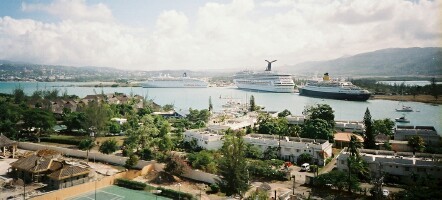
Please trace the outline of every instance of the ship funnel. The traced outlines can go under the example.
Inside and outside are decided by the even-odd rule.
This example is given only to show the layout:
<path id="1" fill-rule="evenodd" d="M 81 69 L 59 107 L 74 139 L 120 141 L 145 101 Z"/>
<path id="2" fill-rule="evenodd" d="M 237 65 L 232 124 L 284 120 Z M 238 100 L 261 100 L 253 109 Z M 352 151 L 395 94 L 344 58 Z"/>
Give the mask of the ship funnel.
<path id="1" fill-rule="evenodd" d="M 325 73 L 323 77 L 323 81 L 329 81 L 330 79 L 329 74 L 327 73 Z"/>
<path id="2" fill-rule="evenodd" d="M 183 77 L 187 77 L 187 73 L 185 71 L 183 74 Z"/>
<path id="3" fill-rule="evenodd" d="M 265 60 L 268 64 L 268 65 L 265 71 L 271 71 L 271 65 L 272 63 L 278 61 L 276 60 L 271 61 Z"/>

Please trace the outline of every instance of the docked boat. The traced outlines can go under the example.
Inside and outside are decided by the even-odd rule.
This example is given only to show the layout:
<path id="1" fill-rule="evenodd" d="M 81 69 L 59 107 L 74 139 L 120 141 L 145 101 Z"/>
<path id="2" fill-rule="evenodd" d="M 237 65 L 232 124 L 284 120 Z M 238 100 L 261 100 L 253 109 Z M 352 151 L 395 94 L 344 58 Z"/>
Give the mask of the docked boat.
<path id="1" fill-rule="evenodd" d="M 265 71 L 261 72 L 248 71 L 244 71 L 237 73 L 234 77 L 234 82 L 236 86 L 240 89 L 256 90 L 261 91 L 283 93 L 290 93 L 294 92 L 294 87 L 295 85 L 292 78 L 291 74 L 286 74 L 274 72 L 271 69 L 271 63 L 275 62 L 276 60 L 270 62 L 270 61 L 265 60 L 269 63 Z"/>
<path id="2" fill-rule="evenodd" d="M 410 123 L 410 121 L 409 120 L 404 117 L 406 116 L 401 116 L 403 117 L 395 118 L 396 123 L 397 122 L 404 123 Z"/>
<path id="3" fill-rule="evenodd" d="M 398 112 L 413 112 L 413 111 L 412 107 L 408 106 L 402 105 L 402 107 L 395 110 Z"/>
<path id="4" fill-rule="evenodd" d="M 342 100 L 361 101 L 365 101 L 369 99 L 371 95 L 370 92 L 354 85 L 350 82 L 340 81 L 334 81 L 330 80 L 328 73 L 325 73 L 322 81 L 310 81 L 304 86 L 299 88 L 300 95 L 313 97 L 335 99 Z"/>
<path id="5" fill-rule="evenodd" d="M 207 81 L 201 79 L 193 78 L 188 77 L 186 73 L 184 73 L 182 77 L 173 77 L 168 75 L 149 78 L 146 82 L 142 83 L 141 86 L 145 88 L 204 88 L 208 87 L 208 85 Z"/>

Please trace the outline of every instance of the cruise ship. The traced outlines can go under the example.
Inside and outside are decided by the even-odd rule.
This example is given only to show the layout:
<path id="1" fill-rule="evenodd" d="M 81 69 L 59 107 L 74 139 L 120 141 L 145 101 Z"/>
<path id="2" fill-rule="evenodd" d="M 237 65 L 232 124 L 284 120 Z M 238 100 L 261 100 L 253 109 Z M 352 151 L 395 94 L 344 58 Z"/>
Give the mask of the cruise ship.
<path id="1" fill-rule="evenodd" d="M 238 88 L 243 89 L 256 90 L 270 92 L 286 93 L 290 93 L 294 92 L 294 87 L 295 85 L 292 78 L 290 74 L 285 74 L 273 72 L 271 70 L 271 63 L 275 62 L 276 60 L 270 62 L 270 61 L 265 60 L 269 63 L 265 71 L 261 72 L 248 71 L 244 71 L 237 73 L 234 77 L 234 82 Z"/>
<path id="2" fill-rule="evenodd" d="M 205 81 L 200 79 L 188 77 L 186 73 L 184 73 L 182 77 L 174 77 L 167 75 L 163 76 L 153 77 L 149 79 L 141 85 L 142 87 L 147 88 L 204 88 L 208 87 L 208 83 Z"/>
<path id="3" fill-rule="evenodd" d="M 361 89 L 361 88 L 354 85 L 350 82 L 338 81 L 331 81 L 328 73 L 325 73 L 322 81 L 313 81 L 309 82 L 303 87 L 299 88 L 300 95 L 314 97 L 334 99 L 345 100 L 360 101 L 364 101 L 368 100 L 371 95 L 369 91 Z"/>

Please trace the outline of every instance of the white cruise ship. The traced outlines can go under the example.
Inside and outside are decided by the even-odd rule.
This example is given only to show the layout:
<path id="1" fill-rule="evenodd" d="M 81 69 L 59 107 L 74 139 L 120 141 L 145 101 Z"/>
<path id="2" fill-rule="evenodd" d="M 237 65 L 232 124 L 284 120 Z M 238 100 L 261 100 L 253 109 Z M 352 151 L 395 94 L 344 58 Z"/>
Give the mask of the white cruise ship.
<path id="1" fill-rule="evenodd" d="M 277 60 L 270 62 L 266 60 L 268 63 L 267 69 L 263 72 L 244 71 L 237 73 L 234 77 L 234 82 L 238 88 L 243 89 L 255 90 L 271 92 L 286 93 L 290 93 L 294 92 L 294 87 L 295 85 L 292 78 L 290 74 L 284 74 L 271 71 L 271 64 Z"/>
<path id="2" fill-rule="evenodd" d="M 141 87 L 148 88 L 204 88 L 208 87 L 208 83 L 204 80 L 193 78 L 188 77 L 186 73 L 184 73 L 182 77 L 173 77 L 168 75 L 149 78 L 146 82 L 142 83 Z"/>

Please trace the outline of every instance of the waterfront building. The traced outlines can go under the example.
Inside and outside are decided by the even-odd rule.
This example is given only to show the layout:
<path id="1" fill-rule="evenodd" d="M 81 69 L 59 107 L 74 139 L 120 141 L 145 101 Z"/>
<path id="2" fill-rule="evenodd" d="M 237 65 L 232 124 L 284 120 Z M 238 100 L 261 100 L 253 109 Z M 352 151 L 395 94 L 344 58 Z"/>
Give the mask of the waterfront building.
<path id="1" fill-rule="evenodd" d="M 401 182 L 412 181 L 410 178 L 418 176 L 427 177 L 432 177 L 442 182 L 442 163 L 440 162 L 442 159 L 442 154 L 435 154 L 417 153 L 414 155 L 410 152 L 400 152 L 366 149 L 358 149 L 359 152 L 362 159 L 368 163 L 370 174 L 386 174 L 398 177 Z M 337 169 L 348 172 L 347 159 L 349 156 L 346 147 L 343 152 L 337 157 Z"/>
<path id="2" fill-rule="evenodd" d="M 313 139 L 293 137 L 282 137 L 280 141 L 277 135 L 254 134 L 250 134 L 243 137 L 245 142 L 253 145 L 261 149 L 263 152 L 270 147 L 281 147 L 280 156 L 283 160 L 287 160 L 296 163 L 298 157 L 302 154 L 306 153 L 311 155 L 315 162 L 319 165 L 325 165 L 325 160 L 332 156 L 332 144 L 327 140 Z"/>
<path id="3" fill-rule="evenodd" d="M 361 133 L 363 132 L 365 127 L 364 126 L 363 122 L 359 121 L 340 120 L 336 120 L 335 123 L 335 129 L 342 132 L 349 132 L 351 133 L 356 132 Z M 305 116 L 287 116 L 286 118 L 289 124 L 296 125 L 301 125 L 305 123 L 305 122 L 308 118 Z"/>
<path id="4" fill-rule="evenodd" d="M 439 136 L 435 128 L 431 126 L 397 126 L 397 127 L 394 134 L 394 140 L 409 141 L 407 140 L 413 136 L 420 136 L 424 141 L 426 145 L 435 146 L 440 145 L 442 141 L 442 139 L 440 135 Z"/>
<path id="5" fill-rule="evenodd" d="M 184 134 L 184 141 L 190 142 L 194 139 L 196 141 L 198 146 L 204 149 L 211 150 L 217 150 L 221 148 L 223 144 L 223 139 L 224 135 L 214 133 L 208 130 L 201 131 L 197 130 L 187 130 Z"/>

